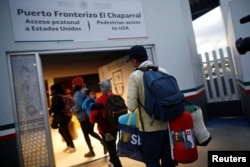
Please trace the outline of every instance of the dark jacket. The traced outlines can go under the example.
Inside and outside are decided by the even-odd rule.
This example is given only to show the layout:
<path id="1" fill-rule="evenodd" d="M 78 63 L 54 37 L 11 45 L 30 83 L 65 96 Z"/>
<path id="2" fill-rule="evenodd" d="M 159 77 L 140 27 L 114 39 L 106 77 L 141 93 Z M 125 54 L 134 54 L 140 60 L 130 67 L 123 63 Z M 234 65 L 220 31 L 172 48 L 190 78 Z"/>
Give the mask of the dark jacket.
<path id="1" fill-rule="evenodd" d="M 63 96 L 58 94 L 57 95 L 53 95 L 51 101 L 51 108 L 49 110 L 49 114 L 53 116 L 53 117 L 61 120 L 62 122 L 64 119 L 68 119 L 65 117 L 67 117 L 64 113 L 64 107 Z"/>
<path id="2" fill-rule="evenodd" d="M 96 100 L 95 104 L 92 105 L 90 114 L 89 118 L 91 123 L 97 123 L 97 128 L 100 134 L 103 134 L 114 131 L 118 131 L 118 126 L 110 125 L 106 120 L 106 118 L 107 112 L 105 107 L 107 102 L 107 98 L 108 96 L 106 94 L 101 96 Z M 110 91 L 109 95 L 112 94 Z"/>

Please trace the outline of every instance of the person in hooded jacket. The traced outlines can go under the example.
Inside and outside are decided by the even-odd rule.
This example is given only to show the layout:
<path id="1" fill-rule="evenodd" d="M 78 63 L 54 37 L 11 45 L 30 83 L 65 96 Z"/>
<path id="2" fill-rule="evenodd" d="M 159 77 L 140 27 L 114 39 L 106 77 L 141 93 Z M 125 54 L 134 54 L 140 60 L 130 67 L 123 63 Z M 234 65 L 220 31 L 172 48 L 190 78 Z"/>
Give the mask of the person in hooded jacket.
<path id="1" fill-rule="evenodd" d="M 75 104 L 72 108 L 72 109 L 76 116 L 80 124 L 84 137 L 85 140 L 90 151 L 85 154 L 84 153 L 84 157 L 94 157 L 95 155 L 89 135 L 89 134 L 96 138 L 96 139 L 100 140 L 101 144 L 103 144 L 104 148 L 104 154 L 106 153 L 104 143 L 101 137 L 97 134 L 92 131 L 91 130 L 93 125 L 90 123 L 88 115 L 86 111 L 82 109 L 82 104 L 85 98 L 85 93 L 87 89 L 83 87 L 84 83 L 84 81 L 82 77 L 75 77 L 72 81 L 73 91 Z"/>
<path id="2" fill-rule="evenodd" d="M 117 149 L 116 144 L 118 129 L 118 125 L 110 125 L 107 121 L 106 119 L 107 111 L 105 107 L 106 105 L 108 96 L 113 94 L 112 92 L 112 88 L 110 80 L 105 80 L 101 82 L 100 83 L 100 87 L 102 94 L 99 98 L 97 98 L 95 103 L 96 104 L 92 105 L 90 114 L 89 118 L 91 123 L 97 123 L 97 128 L 103 139 L 106 144 L 109 153 L 110 159 L 111 164 L 115 167 L 122 167 L 121 161 L 117 155 Z"/>

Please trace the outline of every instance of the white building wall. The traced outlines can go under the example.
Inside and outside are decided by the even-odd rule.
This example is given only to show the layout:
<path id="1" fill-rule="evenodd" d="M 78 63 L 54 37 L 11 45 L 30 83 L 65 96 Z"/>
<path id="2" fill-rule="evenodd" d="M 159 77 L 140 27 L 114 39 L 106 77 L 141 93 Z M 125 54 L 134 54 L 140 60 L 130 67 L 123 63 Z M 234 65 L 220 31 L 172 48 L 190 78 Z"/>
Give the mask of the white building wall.
<path id="1" fill-rule="evenodd" d="M 221 0 L 221 2 L 223 13 L 225 24 L 226 26 L 227 38 L 229 46 L 232 48 L 233 53 L 239 79 L 244 82 L 249 82 L 250 80 L 250 72 L 249 74 L 250 69 L 249 65 L 250 59 L 250 51 L 243 55 L 240 55 L 237 51 L 235 44 L 235 41 L 240 37 L 244 38 L 250 36 L 250 23 L 241 24 L 239 20 L 243 17 L 249 15 L 250 13 L 250 1 L 248 0 Z"/>

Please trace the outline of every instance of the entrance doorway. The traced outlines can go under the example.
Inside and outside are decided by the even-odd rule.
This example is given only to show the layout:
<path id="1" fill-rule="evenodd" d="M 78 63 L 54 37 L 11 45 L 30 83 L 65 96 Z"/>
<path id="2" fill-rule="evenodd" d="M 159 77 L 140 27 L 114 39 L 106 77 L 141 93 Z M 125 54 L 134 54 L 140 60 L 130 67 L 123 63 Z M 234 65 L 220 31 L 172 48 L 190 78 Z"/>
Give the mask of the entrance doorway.
<path id="1" fill-rule="evenodd" d="M 121 84 L 120 76 L 124 76 L 124 81 L 126 82 L 128 75 L 128 71 L 127 68 L 131 66 L 126 63 L 123 64 L 126 70 L 117 74 L 117 67 L 121 68 L 122 63 L 115 60 L 126 62 L 127 58 L 125 57 L 129 48 L 125 47 L 117 49 L 119 48 L 105 50 L 89 51 L 64 51 L 45 52 L 21 53 L 12 53 L 8 54 L 9 59 L 10 77 L 12 80 L 13 110 L 16 126 L 15 125 L 18 146 L 18 150 L 20 158 L 20 166 L 58 166 L 56 167 L 72 166 L 85 163 L 103 157 L 102 145 L 94 139 L 92 139 L 96 154 L 95 158 L 85 159 L 83 155 L 87 152 L 85 143 L 80 127 L 78 130 L 78 138 L 75 140 L 77 152 L 70 154 L 65 154 L 61 152 L 65 148 L 65 144 L 57 131 L 50 128 L 49 121 L 48 110 L 50 98 L 48 88 L 55 82 L 61 82 L 62 78 L 67 78 L 71 81 L 69 78 L 76 76 L 88 77 L 85 82 L 87 83 L 97 84 L 95 79 L 88 79 L 89 76 L 95 76 L 99 74 L 101 79 L 106 78 L 103 71 L 110 71 L 112 75 L 116 77 L 115 82 L 119 87 Z M 149 58 L 149 60 L 153 60 L 153 53 L 152 46 L 146 48 Z M 131 68 L 129 71 L 130 74 L 133 69 Z M 115 65 L 111 63 L 116 62 Z M 125 77 L 125 71 L 127 76 Z M 103 65 L 108 64 L 108 66 Z"/>
<path id="2" fill-rule="evenodd" d="M 60 83 L 64 88 L 71 88 L 71 81 L 75 76 L 80 76 L 84 79 L 85 87 L 89 89 L 93 89 L 98 95 L 100 91 L 98 83 L 100 82 L 99 79 L 98 69 L 102 66 L 122 57 L 126 56 L 126 50 L 121 50 L 117 51 L 108 51 L 76 52 L 66 53 L 50 54 L 40 55 L 42 67 L 43 78 L 47 81 L 44 83 L 48 84 L 45 87 L 49 88 L 52 84 L 56 83 Z M 66 148 L 66 143 L 62 139 L 57 129 L 51 129 L 51 133 L 52 143 L 53 147 L 56 166 L 61 167 L 72 166 L 85 163 L 99 159 L 104 157 L 103 148 L 99 141 L 94 138 L 90 136 L 91 142 L 94 148 L 96 156 L 91 158 L 85 158 L 83 155 L 89 151 L 87 145 L 85 141 L 77 118 L 74 115 L 72 119 L 76 126 L 77 132 L 77 138 L 73 140 L 74 144 L 76 148 L 76 152 L 72 153 L 64 153 L 62 149 Z M 95 124 L 95 130 L 98 134 L 98 132 Z M 49 94 L 49 90 L 46 90 L 47 94 Z"/>

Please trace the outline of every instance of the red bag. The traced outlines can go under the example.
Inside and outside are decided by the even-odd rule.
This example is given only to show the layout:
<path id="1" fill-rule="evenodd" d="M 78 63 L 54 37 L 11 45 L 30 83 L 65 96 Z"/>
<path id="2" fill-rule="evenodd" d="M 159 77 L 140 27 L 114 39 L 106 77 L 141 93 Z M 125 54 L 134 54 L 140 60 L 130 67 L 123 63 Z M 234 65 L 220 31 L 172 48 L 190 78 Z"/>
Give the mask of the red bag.
<path id="1" fill-rule="evenodd" d="M 172 152 L 172 159 L 179 163 L 191 163 L 197 160 L 198 158 L 198 153 L 197 148 L 193 131 L 193 122 L 192 117 L 190 113 L 186 111 L 184 111 L 181 115 L 174 119 L 169 121 L 169 131 L 171 144 Z"/>

